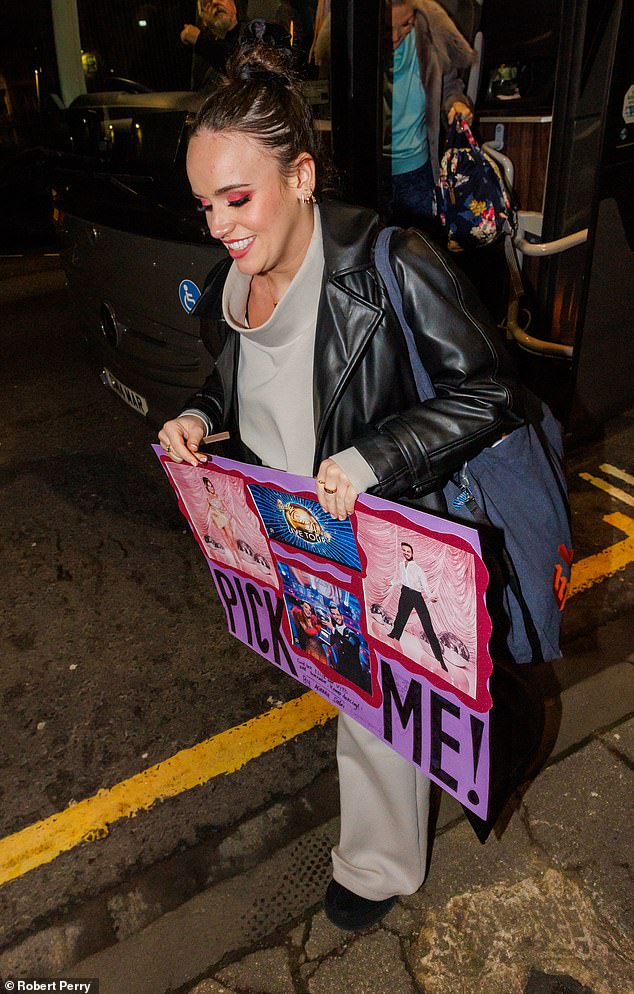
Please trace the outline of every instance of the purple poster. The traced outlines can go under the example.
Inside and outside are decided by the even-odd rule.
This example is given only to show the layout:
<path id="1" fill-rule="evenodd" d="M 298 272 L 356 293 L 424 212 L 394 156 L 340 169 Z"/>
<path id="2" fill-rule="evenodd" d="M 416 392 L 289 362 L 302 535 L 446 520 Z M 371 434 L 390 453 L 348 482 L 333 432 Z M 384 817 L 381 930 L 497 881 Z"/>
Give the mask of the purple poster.
<path id="1" fill-rule="evenodd" d="M 181 508 L 205 556 L 225 611 L 229 630 L 238 639 L 364 725 L 480 817 L 486 817 L 489 773 L 488 712 L 491 706 L 488 684 L 492 666 L 487 646 L 491 628 L 484 601 L 488 575 L 481 558 L 476 529 L 368 495 L 360 495 L 353 515 L 345 522 L 334 520 L 322 510 L 316 498 L 314 480 L 214 457 L 196 467 L 173 462 L 157 445 L 153 447 L 177 494 Z"/>

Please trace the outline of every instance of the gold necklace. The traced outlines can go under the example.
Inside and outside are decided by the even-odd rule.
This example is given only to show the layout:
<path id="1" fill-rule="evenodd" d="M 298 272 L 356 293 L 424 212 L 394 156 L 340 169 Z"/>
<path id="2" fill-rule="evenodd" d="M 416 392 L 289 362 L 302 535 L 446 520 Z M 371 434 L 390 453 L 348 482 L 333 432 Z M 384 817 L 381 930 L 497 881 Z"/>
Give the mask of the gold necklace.
<path id="1" fill-rule="evenodd" d="M 265 274 L 266 285 L 274 307 L 275 308 L 277 307 L 278 301 L 275 297 L 272 291 L 270 283 L 268 274 Z"/>

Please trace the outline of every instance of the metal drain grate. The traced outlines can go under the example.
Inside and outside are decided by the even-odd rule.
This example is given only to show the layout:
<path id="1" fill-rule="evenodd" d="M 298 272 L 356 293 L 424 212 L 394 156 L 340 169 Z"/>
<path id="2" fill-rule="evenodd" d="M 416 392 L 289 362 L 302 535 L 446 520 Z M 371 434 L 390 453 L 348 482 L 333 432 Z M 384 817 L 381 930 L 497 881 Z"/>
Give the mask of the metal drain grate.
<path id="1" fill-rule="evenodd" d="M 174 911 L 164 915 L 133 936 L 92 956 L 73 967 L 73 977 L 100 976 L 100 994 L 164 994 L 168 991 L 177 990 L 201 976 L 209 974 L 226 956 L 245 950 L 295 919 L 304 917 L 308 909 L 320 902 L 331 873 L 330 849 L 338 837 L 339 821 L 335 817 L 324 825 L 305 834 L 240 876 L 228 879 L 197 895 Z"/>
<path id="2" fill-rule="evenodd" d="M 259 867 L 256 875 L 252 906 L 242 914 L 241 927 L 246 945 L 263 938 L 276 928 L 305 913 L 307 909 L 323 899 L 324 892 L 332 873 L 330 851 L 334 842 L 332 825 L 328 824 L 302 837 L 284 850 L 284 862 L 274 859 Z"/>

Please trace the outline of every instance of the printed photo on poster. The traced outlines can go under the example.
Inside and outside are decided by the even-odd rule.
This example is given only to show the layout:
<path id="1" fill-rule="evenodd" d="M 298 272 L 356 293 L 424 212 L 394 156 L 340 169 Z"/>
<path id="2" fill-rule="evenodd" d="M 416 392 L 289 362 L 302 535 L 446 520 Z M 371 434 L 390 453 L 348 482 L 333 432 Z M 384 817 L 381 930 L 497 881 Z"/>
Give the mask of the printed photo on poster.
<path id="1" fill-rule="evenodd" d="M 153 447 L 179 498 L 179 504 L 202 548 L 232 635 L 279 669 L 318 694 L 398 752 L 479 817 L 487 815 L 489 760 L 490 657 L 487 649 L 491 626 L 485 603 L 487 572 L 481 557 L 478 531 L 466 525 L 369 495 L 359 496 L 348 536 L 341 532 L 339 559 L 318 549 L 340 536 L 326 514 L 321 522 L 312 479 L 213 456 L 205 466 L 187 467 L 172 462 L 157 446 Z M 263 495 L 270 504 L 275 541 L 264 526 Z M 264 555 L 272 574 L 255 572 L 258 554 Z M 262 503 L 257 508 L 252 490 L 256 489 Z M 233 537 L 242 566 L 236 563 Z"/>
<path id="2" fill-rule="evenodd" d="M 357 571 L 362 569 L 354 535 L 350 520 L 340 521 L 332 518 L 321 507 L 317 500 L 288 494 L 283 491 L 255 484 L 249 484 L 248 488 L 256 506 L 269 539 L 335 562 Z"/>
<path id="3" fill-rule="evenodd" d="M 347 590 L 298 568 L 278 561 L 278 569 L 282 579 L 284 599 L 290 623 L 293 645 L 336 678 L 341 678 L 368 695 L 372 695 L 372 682 L 369 649 L 361 628 L 361 607 L 357 598 Z"/>
<path id="4" fill-rule="evenodd" d="M 267 540 L 257 516 L 245 500 L 244 483 L 241 478 L 210 467 L 195 467 L 165 459 L 164 467 L 176 486 L 185 511 L 200 545 L 209 560 L 234 568 L 262 582 L 278 586 L 275 568 Z"/>
<path id="5" fill-rule="evenodd" d="M 475 700 L 478 688 L 478 635 L 477 630 L 475 564 L 473 554 L 465 549 L 457 548 L 413 529 L 360 514 L 357 529 L 358 539 L 367 557 L 367 575 L 363 580 L 367 629 L 391 656 L 396 652 L 411 672 L 433 674 L 437 680 Z"/>

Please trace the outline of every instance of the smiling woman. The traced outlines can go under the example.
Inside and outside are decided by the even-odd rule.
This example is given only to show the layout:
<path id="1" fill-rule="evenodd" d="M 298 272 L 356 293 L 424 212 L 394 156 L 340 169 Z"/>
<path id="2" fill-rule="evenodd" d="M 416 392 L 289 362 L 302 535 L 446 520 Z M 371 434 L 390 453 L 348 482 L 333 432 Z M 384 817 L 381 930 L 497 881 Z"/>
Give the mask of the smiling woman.
<path id="1" fill-rule="evenodd" d="M 314 229 L 313 213 L 302 204 L 301 196 L 309 197 L 315 185 L 315 162 L 307 153 L 299 155 L 289 170 L 289 175 L 281 177 L 277 160 L 255 139 L 236 132 L 221 133 L 206 131 L 197 132 L 190 142 L 187 157 L 187 170 L 192 188 L 205 214 L 212 236 L 222 241 L 240 273 L 250 276 L 249 320 L 254 326 L 263 324 L 271 315 L 273 308 L 285 293 L 305 257 Z"/>
<path id="2" fill-rule="evenodd" d="M 314 197 L 323 175 L 309 109 L 281 51 L 258 46 L 239 51 L 228 66 L 229 80 L 203 103 L 193 123 L 187 157 L 188 178 L 213 236 L 222 242 L 231 258 L 213 268 L 194 311 L 210 328 L 210 340 L 220 344 L 214 372 L 180 415 L 163 426 L 158 438 L 172 459 L 194 465 L 207 459 L 199 450 L 203 437 L 221 429 L 230 431 L 229 456 L 302 475 L 315 474 L 318 502 L 331 517 L 344 522 L 353 511 L 358 493 L 365 490 L 446 511 L 438 487 L 480 447 L 492 444 L 520 423 L 518 391 L 509 362 L 494 332 L 490 332 L 475 294 L 417 231 L 397 231 L 391 241 L 391 264 L 402 286 L 403 305 L 423 361 L 434 381 L 436 398 L 420 403 L 400 324 L 390 306 L 373 258 L 379 218 L 371 211 Z M 333 851 L 333 878 L 326 894 L 326 914 L 338 926 L 358 929 L 381 919 L 399 894 L 413 893 L 423 881 L 426 860 L 429 783 L 419 770 L 352 719 L 340 715 L 338 745 L 342 821 L 340 843 Z"/>

